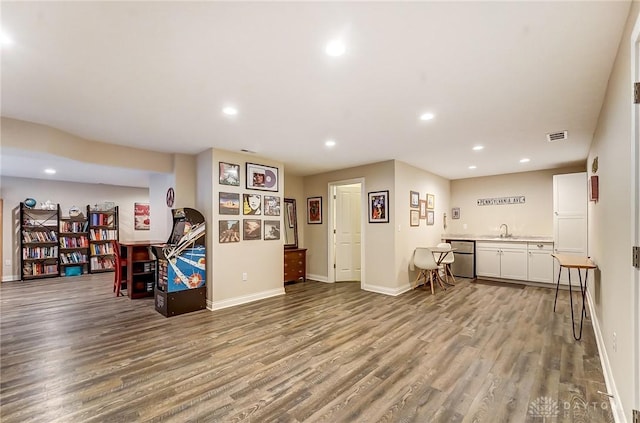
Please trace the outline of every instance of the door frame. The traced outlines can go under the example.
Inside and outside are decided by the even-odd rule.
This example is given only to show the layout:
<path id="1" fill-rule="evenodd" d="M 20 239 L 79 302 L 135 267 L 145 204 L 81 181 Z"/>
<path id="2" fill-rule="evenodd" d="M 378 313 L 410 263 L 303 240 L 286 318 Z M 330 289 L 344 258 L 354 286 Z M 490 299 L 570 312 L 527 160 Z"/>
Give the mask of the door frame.
<path id="1" fill-rule="evenodd" d="M 631 109 L 631 152 L 631 167 L 632 171 L 631 190 L 632 195 L 631 204 L 631 237 L 632 245 L 640 246 L 640 192 L 640 138 L 640 105 L 635 105 L 632 100 Z M 640 270 L 631 267 L 631 276 L 630 280 L 633 285 L 633 309 L 635 326 L 633 330 L 635 339 L 633 343 L 634 371 L 634 387 L 635 409 L 640 409 Z M 640 28 L 640 16 L 635 23 L 630 42 L 631 71 L 632 85 L 636 82 L 640 82 Z"/>
<path id="2" fill-rule="evenodd" d="M 360 252 L 361 272 L 360 287 L 362 290 L 366 280 L 365 261 L 365 227 L 367 208 L 365 190 L 365 178 L 355 178 L 351 179 L 336 181 L 328 183 L 328 210 L 327 241 L 327 283 L 335 283 L 335 271 L 334 266 L 335 246 L 333 229 L 335 225 L 335 216 L 336 202 L 333 196 L 334 187 L 346 185 L 360 184 L 361 196 L 361 243 Z"/>

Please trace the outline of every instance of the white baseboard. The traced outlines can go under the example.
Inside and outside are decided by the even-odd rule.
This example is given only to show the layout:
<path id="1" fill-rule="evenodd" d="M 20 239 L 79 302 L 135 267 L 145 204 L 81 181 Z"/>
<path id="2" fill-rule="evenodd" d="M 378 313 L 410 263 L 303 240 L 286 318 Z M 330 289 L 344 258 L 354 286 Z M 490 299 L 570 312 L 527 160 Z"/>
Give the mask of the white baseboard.
<path id="1" fill-rule="evenodd" d="M 368 284 L 364 284 L 362 289 L 367 291 L 392 296 L 397 296 L 412 289 L 410 286 L 405 287 L 393 288 Z"/>
<path id="2" fill-rule="evenodd" d="M 587 301 L 595 336 L 604 377 L 607 389 L 607 392 L 613 397 L 610 397 L 610 404 L 613 416 L 616 423 L 627 423 L 627 421 L 613 377 L 611 368 L 603 336 L 600 328 L 598 316 L 597 316 L 591 294 L 591 291 L 587 290 Z"/>
<path id="3" fill-rule="evenodd" d="M 307 278 L 305 279 L 312 280 L 327 283 L 329 283 L 328 277 L 326 276 L 317 275 L 313 274 L 307 274 Z"/>
<path id="4" fill-rule="evenodd" d="M 252 302 L 268 298 L 285 294 L 284 288 L 280 288 L 271 290 L 264 291 L 248 295 L 242 296 L 220 301 L 211 301 L 207 298 L 207 309 L 213 311 L 235 306 Z"/>
<path id="5" fill-rule="evenodd" d="M 3 276 L 2 278 L 2 282 L 20 281 L 20 276 L 18 275 L 10 275 L 8 276 Z"/>

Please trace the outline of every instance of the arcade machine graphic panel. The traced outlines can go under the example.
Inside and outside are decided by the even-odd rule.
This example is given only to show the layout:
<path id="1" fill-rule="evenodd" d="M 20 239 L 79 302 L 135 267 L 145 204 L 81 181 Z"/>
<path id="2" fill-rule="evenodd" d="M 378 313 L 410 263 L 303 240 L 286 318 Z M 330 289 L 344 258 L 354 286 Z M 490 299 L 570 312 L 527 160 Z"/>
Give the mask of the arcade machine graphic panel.
<path id="1" fill-rule="evenodd" d="M 158 275 L 155 293 L 155 306 L 156 310 L 167 317 L 199 310 L 206 308 L 206 264 L 205 223 L 203 215 L 195 209 L 182 208 L 172 210 L 173 220 L 173 228 L 166 245 L 161 248 L 156 248 L 156 254 L 158 258 Z"/>

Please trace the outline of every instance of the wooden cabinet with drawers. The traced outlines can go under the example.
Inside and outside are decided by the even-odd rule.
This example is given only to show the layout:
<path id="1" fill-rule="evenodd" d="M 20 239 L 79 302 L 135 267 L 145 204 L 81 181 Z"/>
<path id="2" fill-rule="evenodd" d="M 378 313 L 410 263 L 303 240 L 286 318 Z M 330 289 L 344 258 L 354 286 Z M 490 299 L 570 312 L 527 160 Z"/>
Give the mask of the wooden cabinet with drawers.
<path id="1" fill-rule="evenodd" d="M 295 281 L 301 279 L 306 282 L 306 249 L 284 249 L 284 282 Z"/>

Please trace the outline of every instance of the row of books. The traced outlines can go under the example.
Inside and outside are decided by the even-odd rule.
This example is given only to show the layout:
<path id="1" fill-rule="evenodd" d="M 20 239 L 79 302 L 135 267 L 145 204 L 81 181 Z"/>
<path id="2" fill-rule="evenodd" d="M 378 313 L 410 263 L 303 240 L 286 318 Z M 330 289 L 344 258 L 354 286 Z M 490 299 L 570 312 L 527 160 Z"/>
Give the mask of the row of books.
<path id="1" fill-rule="evenodd" d="M 59 258 L 61 263 L 65 264 L 74 263 L 83 263 L 87 262 L 87 257 L 86 255 L 76 251 L 77 252 L 65 253 L 60 254 Z"/>
<path id="2" fill-rule="evenodd" d="M 88 237 L 84 236 L 77 237 L 60 237 L 60 244 L 61 248 L 87 248 L 89 245 Z"/>
<path id="3" fill-rule="evenodd" d="M 60 232 L 71 232 L 76 233 L 87 232 L 88 226 L 88 221 L 60 221 Z"/>
<path id="4" fill-rule="evenodd" d="M 23 268 L 23 275 L 28 276 L 45 275 L 58 274 L 58 264 L 30 263 L 24 263 Z"/>
<path id="5" fill-rule="evenodd" d="M 58 254 L 58 246 L 52 246 L 50 247 L 24 247 L 22 250 L 23 259 L 40 259 L 57 258 Z"/>
<path id="6" fill-rule="evenodd" d="M 55 231 L 27 231 L 23 230 L 22 232 L 23 238 L 23 242 L 29 243 L 30 242 L 57 242 L 57 235 Z"/>
<path id="7" fill-rule="evenodd" d="M 94 269 L 113 269 L 114 267 L 114 259 L 111 257 L 91 257 L 90 261 L 91 263 L 91 268 Z"/>
<path id="8" fill-rule="evenodd" d="M 91 240 L 113 240 L 117 239 L 117 230 L 97 229 L 91 229 L 89 233 L 90 233 Z"/>
<path id="9" fill-rule="evenodd" d="M 109 243 L 107 244 L 91 244 L 90 247 L 90 251 L 92 255 L 110 255 L 114 254 L 113 248 L 111 244 Z"/>
<path id="10" fill-rule="evenodd" d="M 90 215 L 91 221 L 91 226 L 113 226 L 114 224 L 115 219 L 113 214 L 95 213 Z"/>

